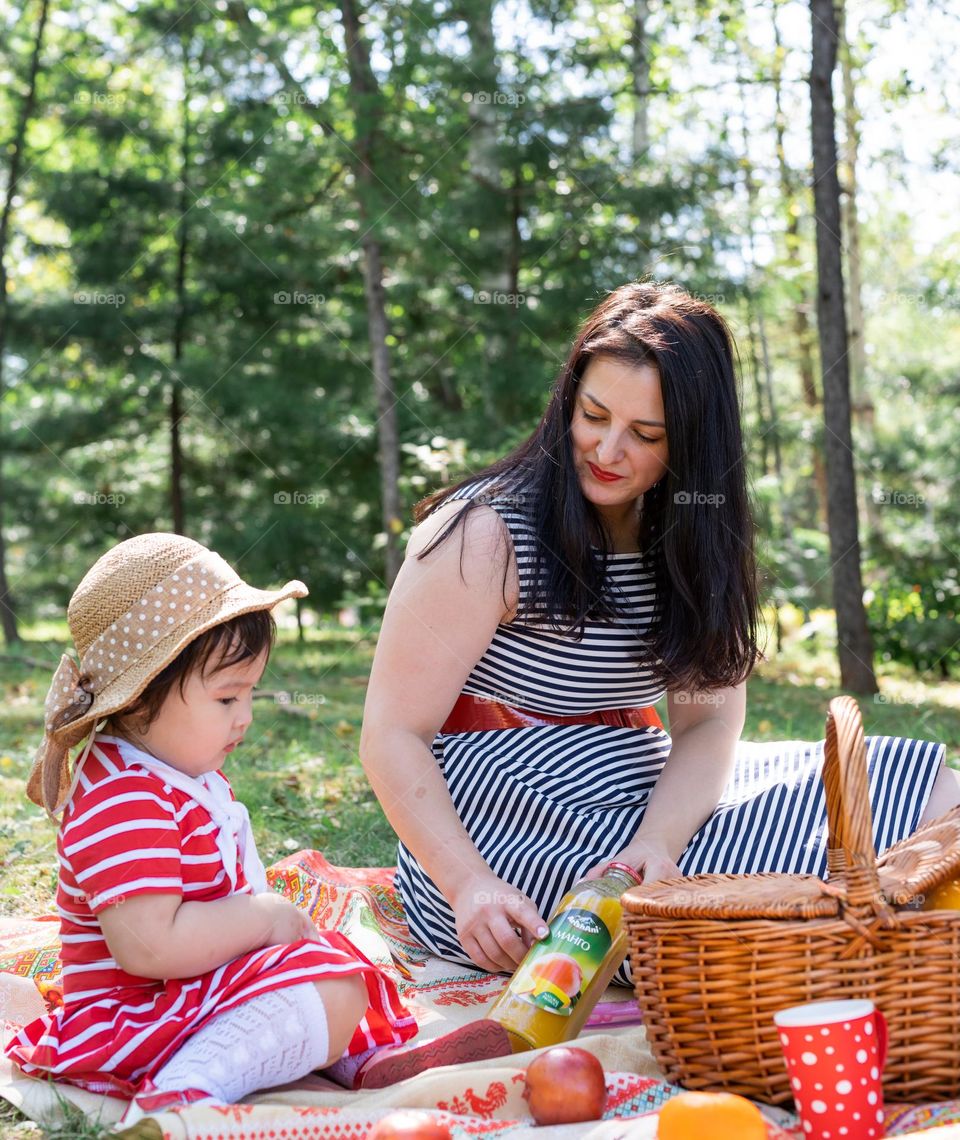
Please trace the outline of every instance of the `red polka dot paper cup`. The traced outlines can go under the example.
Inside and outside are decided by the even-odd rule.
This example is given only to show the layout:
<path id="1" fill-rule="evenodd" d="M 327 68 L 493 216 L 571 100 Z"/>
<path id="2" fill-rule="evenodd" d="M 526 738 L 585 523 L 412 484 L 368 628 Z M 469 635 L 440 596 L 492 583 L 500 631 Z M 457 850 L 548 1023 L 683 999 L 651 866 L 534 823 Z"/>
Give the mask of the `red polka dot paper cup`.
<path id="1" fill-rule="evenodd" d="M 804 1135 L 812 1140 L 869 1140 L 885 1136 L 882 1085 L 882 1069 L 886 1058 L 887 1032 L 885 1018 L 869 999 L 818 1002 L 788 1008 L 774 1015 Z"/>

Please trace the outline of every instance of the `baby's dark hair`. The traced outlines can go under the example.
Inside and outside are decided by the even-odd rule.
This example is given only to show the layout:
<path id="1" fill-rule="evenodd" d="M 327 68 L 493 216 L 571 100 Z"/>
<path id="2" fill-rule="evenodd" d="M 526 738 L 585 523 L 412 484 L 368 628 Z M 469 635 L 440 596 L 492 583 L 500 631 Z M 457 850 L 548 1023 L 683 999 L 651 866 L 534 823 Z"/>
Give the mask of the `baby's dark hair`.
<path id="1" fill-rule="evenodd" d="M 144 690 L 132 704 L 109 718 L 108 728 L 117 728 L 119 721 L 134 716 L 139 731 L 144 732 L 156 718 L 173 685 L 177 685 L 181 694 L 190 675 L 198 671 L 205 677 L 271 650 L 275 641 L 276 627 L 270 610 L 259 610 L 237 616 L 207 630 L 186 646 L 177 657 L 150 681 Z"/>

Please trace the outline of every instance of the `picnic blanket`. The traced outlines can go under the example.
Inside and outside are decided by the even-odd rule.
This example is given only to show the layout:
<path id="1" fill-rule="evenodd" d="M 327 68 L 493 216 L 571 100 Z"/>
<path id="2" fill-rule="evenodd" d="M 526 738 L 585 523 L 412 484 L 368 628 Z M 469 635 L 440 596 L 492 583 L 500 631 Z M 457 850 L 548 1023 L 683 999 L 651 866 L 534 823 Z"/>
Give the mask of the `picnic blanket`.
<path id="1" fill-rule="evenodd" d="M 351 1092 L 315 1075 L 280 1089 L 267 1090 L 228 1108 L 196 1107 L 163 1114 L 140 1123 L 130 1134 L 185 1140 L 253 1140 L 273 1136 L 293 1140 L 363 1140 L 375 1121 L 397 1107 L 428 1109 L 449 1126 L 454 1137 L 492 1136 L 535 1140 L 619 1140 L 630 1121 L 631 1140 L 655 1136 L 657 1109 L 680 1089 L 661 1080 L 629 992 L 610 989 L 576 1043 L 600 1058 L 608 1077 L 608 1106 L 601 1123 L 534 1128 L 523 1097 L 524 1073 L 533 1053 L 434 1070 L 383 1090 Z M 481 1016 L 506 983 L 504 977 L 467 969 L 434 957 L 412 940 L 393 883 L 393 868 L 342 868 L 331 865 L 318 852 L 301 850 L 268 869 L 269 884 L 307 912 L 319 928 L 341 931 L 392 977 L 421 1028 L 415 1043 L 421 1043 Z M 0 919 L 0 1021 L 4 1042 L 12 1032 L 60 1000 L 58 920 L 51 916 L 39 919 Z M 22 1076 L 5 1057 L 0 1062 L 0 1095 L 29 1117 L 46 1125 L 61 1123 L 72 1106 L 104 1124 L 117 1124 L 127 1105 L 124 1101 Z M 960 1101 L 940 1105 L 890 1108 L 887 1118 L 888 1136 L 957 1123 L 938 1135 L 960 1137 Z M 792 1113 L 767 1107 L 769 1140 L 794 1140 L 804 1135 Z"/>

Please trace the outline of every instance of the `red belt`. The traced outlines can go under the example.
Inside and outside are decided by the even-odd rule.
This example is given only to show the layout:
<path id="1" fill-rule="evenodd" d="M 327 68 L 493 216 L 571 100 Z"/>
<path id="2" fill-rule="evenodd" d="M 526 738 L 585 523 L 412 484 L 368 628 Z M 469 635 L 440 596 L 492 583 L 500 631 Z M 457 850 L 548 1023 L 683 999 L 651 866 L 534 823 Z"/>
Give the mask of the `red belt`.
<path id="1" fill-rule="evenodd" d="M 494 730 L 552 725 L 595 724 L 637 728 L 655 727 L 664 728 L 654 706 L 607 709 L 565 716 L 524 709 L 489 699 L 461 693 L 439 732 L 447 734 L 483 730 Z"/>

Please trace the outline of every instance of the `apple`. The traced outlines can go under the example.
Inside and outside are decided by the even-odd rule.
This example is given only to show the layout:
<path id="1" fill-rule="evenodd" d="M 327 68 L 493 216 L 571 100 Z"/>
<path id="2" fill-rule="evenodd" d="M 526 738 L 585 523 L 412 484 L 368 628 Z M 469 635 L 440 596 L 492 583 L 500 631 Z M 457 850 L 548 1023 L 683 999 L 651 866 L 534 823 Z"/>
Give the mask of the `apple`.
<path id="1" fill-rule="evenodd" d="M 600 1119 L 606 1106 L 607 1094 L 604 1071 L 598 1059 L 587 1051 L 576 1047 L 558 1046 L 548 1050 L 533 1060 L 527 1069 L 524 1096 L 527 1100 L 531 1115 L 537 1124 L 561 1124 L 587 1121 Z"/>
<path id="2" fill-rule="evenodd" d="M 392 1112 L 377 1122 L 367 1135 L 367 1140 L 453 1140 L 448 1126 L 439 1122 L 431 1113 L 415 1110 L 406 1109 Z"/>

